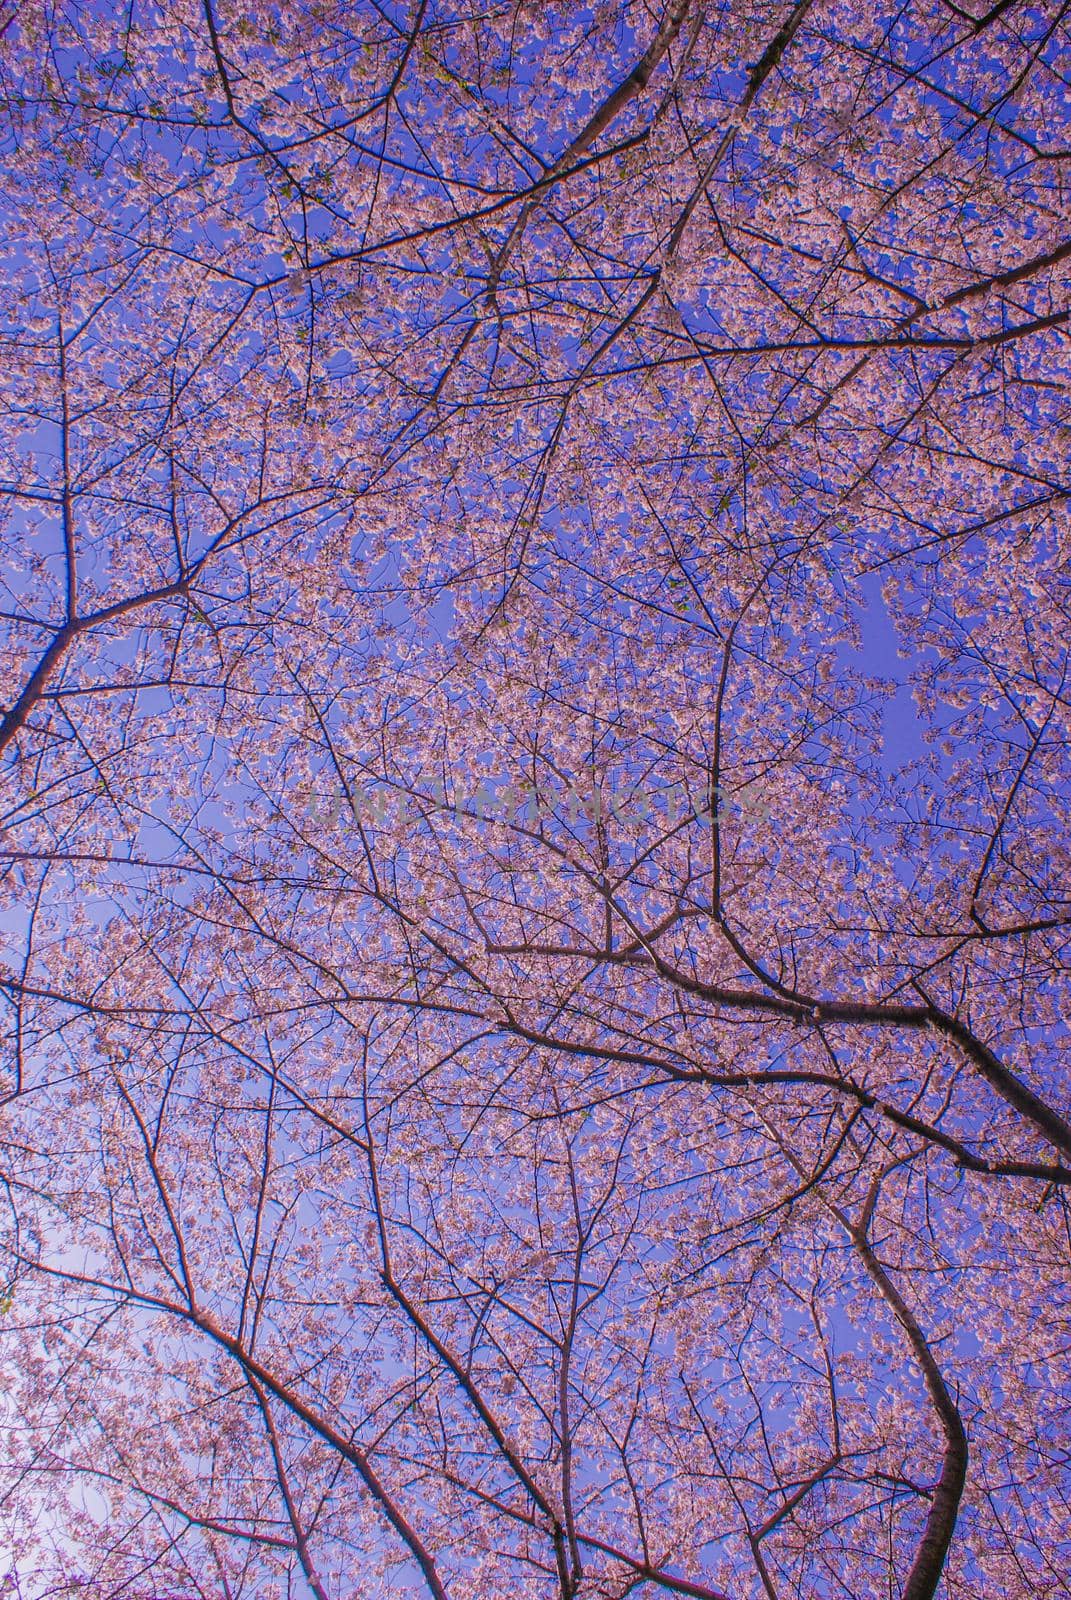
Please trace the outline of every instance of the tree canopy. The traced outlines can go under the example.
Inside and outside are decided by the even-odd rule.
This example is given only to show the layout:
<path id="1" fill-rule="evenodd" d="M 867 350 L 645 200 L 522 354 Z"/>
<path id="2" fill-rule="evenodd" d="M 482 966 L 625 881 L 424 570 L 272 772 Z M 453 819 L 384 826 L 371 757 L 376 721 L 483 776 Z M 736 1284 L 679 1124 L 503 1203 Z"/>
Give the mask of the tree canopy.
<path id="1" fill-rule="evenodd" d="M 879 14 L 838 0 L 597 0 L 581 5 L 507 1 L 28 0 L 0 15 L 3 187 L 0 287 L 0 1292 L 6 1447 L 0 1454 L 1 1593 L 94 1600 L 656 1600 L 991 1599 L 1071 1596 L 1071 1047 L 1071 747 L 1069 37 L 1067 4 L 921 0 Z"/>

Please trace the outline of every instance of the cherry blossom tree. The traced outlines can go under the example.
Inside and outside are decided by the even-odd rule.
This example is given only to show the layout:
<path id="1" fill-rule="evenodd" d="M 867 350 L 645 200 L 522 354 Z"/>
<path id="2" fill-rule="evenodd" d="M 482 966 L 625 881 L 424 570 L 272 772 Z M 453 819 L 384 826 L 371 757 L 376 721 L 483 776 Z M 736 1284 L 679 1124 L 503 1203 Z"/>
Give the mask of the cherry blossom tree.
<path id="1" fill-rule="evenodd" d="M 0 16 L 5 198 L 0 306 L 2 1081 L 0 1263 L 5 1425 L 0 1494 L 11 1595 L 188 1600 L 433 1596 L 439 1600 L 1058 1596 L 1071 1594 L 1069 771 L 1067 8 L 927 0 L 879 17 L 842 4 L 344 4 L 182 0 L 122 6 L 31 1 Z"/>

